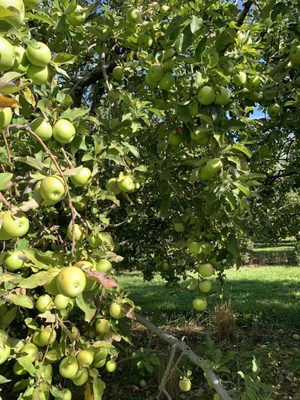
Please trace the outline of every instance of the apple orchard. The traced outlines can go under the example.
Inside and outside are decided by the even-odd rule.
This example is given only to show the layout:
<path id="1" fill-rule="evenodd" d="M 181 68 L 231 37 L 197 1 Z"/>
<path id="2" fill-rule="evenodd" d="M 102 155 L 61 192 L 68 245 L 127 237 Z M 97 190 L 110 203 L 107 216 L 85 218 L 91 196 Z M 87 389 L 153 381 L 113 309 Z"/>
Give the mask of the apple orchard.
<path id="1" fill-rule="evenodd" d="M 207 364 L 181 341 L 163 331 L 142 317 L 126 292 L 118 283 L 118 274 L 124 269 L 138 269 L 148 280 L 158 273 L 171 285 L 188 278 L 188 289 L 195 293 L 191 306 L 200 316 L 207 306 L 214 276 L 222 281 L 224 269 L 241 263 L 239 246 L 251 211 L 252 199 L 264 178 L 250 163 L 252 152 L 266 145 L 269 131 L 276 130 L 278 136 L 269 149 L 275 152 L 281 140 L 300 135 L 295 114 L 300 111 L 300 49 L 297 1 L 247 1 L 240 7 L 229 1 L 189 1 L 171 0 L 167 2 L 127 1 L 79 2 L 68 0 L 45 1 L 31 0 L 0 0 L 0 238 L 1 252 L 0 275 L 0 398 L 44 400 L 52 398 L 98 400 L 110 391 L 112 374 L 118 372 L 118 362 L 125 347 L 131 345 L 129 327 L 136 320 L 178 350 L 204 371 L 214 399 L 239 399 L 235 388 L 223 384 Z M 182 393 L 190 391 L 191 382 L 187 374 L 180 377 L 176 384 Z M 268 114 L 264 120 L 255 119 L 251 113 L 259 108 Z"/>

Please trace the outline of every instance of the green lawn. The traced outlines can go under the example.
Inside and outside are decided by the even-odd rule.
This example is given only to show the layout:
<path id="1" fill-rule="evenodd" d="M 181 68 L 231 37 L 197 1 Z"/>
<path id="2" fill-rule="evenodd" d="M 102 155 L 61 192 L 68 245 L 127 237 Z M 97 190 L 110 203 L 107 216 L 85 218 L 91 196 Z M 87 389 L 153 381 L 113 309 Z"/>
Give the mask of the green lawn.
<path id="1" fill-rule="evenodd" d="M 233 307 L 238 319 L 246 320 L 255 318 L 263 321 L 270 320 L 274 322 L 291 325 L 300 329 L 300 268 L 288 266 L 270 266 L 252 268 L 244 267 L 237 271 L 232 269 L 227 271 L 227 279 L 223 287 L 218 282 L 214 282 L 214 289 L 209 297 L 209 305 L 208 310 L 212 310 L 215 304 L 220 302 L 220 294 L 224 300 L 231 300 Z M 145 314 L 151 314 L 156 319 L 167 314 L 184 314 L 185 317 L 198 315 L 191 309 L 191 302 L 195 294 L 186 289 L 186 282 L 181 282 L 180 287 L 172 288 L 165 287 L 165 281 L 158 274 L 152 282 L 144 282 L 140 274 L 129 273 L 122 276 L 118 279 L 122 285 L 129 290 L 131 298 L 140 306 Z"/>

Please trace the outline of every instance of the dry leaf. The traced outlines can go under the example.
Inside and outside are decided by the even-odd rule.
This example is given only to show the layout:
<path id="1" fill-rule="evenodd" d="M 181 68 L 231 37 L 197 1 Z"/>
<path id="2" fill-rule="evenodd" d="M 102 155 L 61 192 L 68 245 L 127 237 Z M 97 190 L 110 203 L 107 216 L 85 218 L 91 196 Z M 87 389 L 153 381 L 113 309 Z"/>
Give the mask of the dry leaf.
<path id="1" fill-rule="evenodd" d="M 21 107 L 20 106 L 19 104 L 14 98 L 3 96 L 0 95 L 0 110 L 6 107 L 17 108 Z"/>

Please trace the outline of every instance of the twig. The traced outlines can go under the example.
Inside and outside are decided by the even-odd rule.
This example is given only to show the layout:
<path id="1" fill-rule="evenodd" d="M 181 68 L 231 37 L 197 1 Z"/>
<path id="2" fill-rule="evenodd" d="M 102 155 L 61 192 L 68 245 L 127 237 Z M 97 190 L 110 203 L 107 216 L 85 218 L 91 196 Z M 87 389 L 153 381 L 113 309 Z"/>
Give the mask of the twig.
<path id="1" fill-rule="evenodd" d="M 195 364 L 199 366 L 203 371 L 207 379 L 212 385 L 222 400 L 233 400 L 224 387 L 220 379 L 211 368 L 206 367 L 204 359 L 199 356 L 189 348 L 185 342 L 179 340 L 173 336 L 165 332 L 154 324 L 137 313 L 134 314 L 136 320 L 144 326 L 153 333 L 168 343 L 172 345 L 172 346 L 176 344 L 177 349 L 178 349 L 188 358 Z"/>
<path id="2" fill-rule="evenodd" d="M 73 205 L 69 188 L 68 184 L 62 171 L 56 159 L 56 157 L 51 151 L 40 137 L 36 133 L 32 131 L 29 125 L 9 125 L 7 129 L 8 131 L 12 129 L 24 130 L 28 133 L 34 138 L 35 138 L 49 156 L 63 180 L 66 189 L 66 193 L 71 215 L 72 237 L 71 253 L 74 253 L 75 245 L 76 242 L 75 237 L 75 229 L 74 229 L 76 217 L 78 214 L 76 210 Z"/>
<path id="3" fill-rule="evenodd" d="M 162 393 L 166 391 L 166 384 L 170 375 L 170 371 L 172 367 L 173 363 L 177 348 L 177 344 L 173 344 L 172 349 L 171 347 L 171 352 L 169 360 L 163 376 L 161 382 L 159 386 L 159 391 L 160 391 L 157 398 L 159 398 L 161 394 Z"/>
<path id="4" fill-rule="evenodd" d="M 6 200 L 2 193 L 0 193 L 0 202 L 2 202 L 7 208 L 11 208 L 11 207 L 10 203 Z"/>
<path id="5" fill-rule="evenodd" d="M 108 79 L 107 71 L 107 67 L 105 58 L 105 54 L 104 50 L 101 54 L 101 64 L 102 72 L 105 82 L 108 91 L 112 90 L 111 89 L 111 86 Z"/>
<path id="6" fill-rule="evenodd" d="M 10 167 L 14 166 L 13 165 L 11 159 L 11 154 L 9 146 L 5 132 L 5 130 L 2 130 L 2 134 L 5 145 L 7 156 Z"/>
<path id="7" fill-rule="evenodd" d="M 72 164 L 69 159 L 68 156 L 63 147 L 61 149 L 64 157 L 67 163 L 70 168 L 73 168 Z"/>

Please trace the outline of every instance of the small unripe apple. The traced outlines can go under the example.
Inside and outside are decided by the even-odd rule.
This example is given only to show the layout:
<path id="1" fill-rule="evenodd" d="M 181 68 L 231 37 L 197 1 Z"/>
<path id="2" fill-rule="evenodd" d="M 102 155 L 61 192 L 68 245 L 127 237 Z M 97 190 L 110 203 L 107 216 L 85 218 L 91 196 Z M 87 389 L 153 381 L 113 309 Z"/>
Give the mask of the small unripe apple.
<path id="1" fill-rule="evenodd" d="M 181 142 L 181 135 L 175 131 L 173 131 L 169 133 L 168 139 L 168 143 L 173 146 L 178 146 Z"/>
<path id="2" fill-rule="evenodd" d="M 184 232 L 185 231 L 185 227 L 183 223 L 177 222 L 173 224 L 173 229 L 174 227 L 175 232 L 180 233 Z"/>
<path id="3" fill-rule="evenodd" d="M 241 86 L 245 85 L 245 84 L 247 80 L 247 76 L 245 72 L 244 71 L 240 71 L 234 76 L 233 80 L 235 85 L 237 86 Z"/>
<path id="4" fill-rule="evenodd" d="M 118 187 L 121 192 L 131 192 L 135 189 L 135 185 L 132 179 L 129 175 L 127 175 L 118 179 Z"/>
<path id="5" fill-rule="evenodd" d="M 52 127 L 49 122 L 45 119 L 41 117 L 37 118 L 30 124 L 30 127 L 34 133 L 38 136 L 44 141 L 46 141 L 52 137 Z"/>
<path id="6" fill-rule="evenodd" d="M 9 41 L 7 41 L 4 37 L 0 36 L 0 71 L 5 71 L 9 69 L 13 66 L 15 58 L 15 51 L 14 46 L 11 45 Z M 0 5 L 1 7 L 1 2 Z"/>
<path id="7" fill-rule="evenodd" d="M 153 42 L 153 38 L 148 34 L 144 33 L 139 37 L 138 42 L 139 47 L 140 47 L 145 50 L 150 48 L 152 46 Z"/>
<path id="8" fill-rule="evenodd" d="M 117 195 L 118 194 L 121 192 L 119 188 L 118 187 L 118 179 L 116 178 L 110 178 L 106 183 L 106 187 L 107 191 L 112 192 Z"/>
<path id="9" fill-rule="evenodd" d="M 215 99 L 215 92 L 212 87 L 208 86 L 204 86 L 200 88 L 198 92 L 198 100 L 201 104 L 205 105 L 209 105 L 213 103 Z"/>
<path id="10" fill-rule="evenodd" d="M 109 311 L 111 316 L 116 319 L 120 319 L 121 318 L 125 315 L 123 310 L 121 306 L 121 305 L 116 302 L 112 302 L 110 306 L 110 307 Z"/>
<path id="11" fill-rule="evenodd" d="M 97 261 L 96 268 L 97 270 L 102 272 L 109 273 L 112 269 L 112 265 L 109 260 L 104 259 Z"/>
<path id="12" fill-rule="evenodd" d="M 214 103 L 218 105 L 227 105 L 230 101 L 230 94 L 226 88 L 225 87 L 221 87 L 216 91 L 215 100 L 214 98 Z"/>
<path id="13" fill-rule="evenodd" d="M 6 107 L 1 110 L 3 111 L 0 111 L 0 129 L 4 129 L 11 123 L 12 117 L 12 110 L 10 107 Z"/>
<path id="14" fill-rule="evenodd" d="M 19 256 L 22 253 L 16 251 L 12 252 L 7 252 L 3 259 L 3 264 L 6 269 L 10 271 L 15 271 L 21 269 L 24 265 L 24 260 L 20 259 Z"/>
<path id="15" fill-rule="evenodd" d="M 36 66 L 40 67 L 44 67 L 48 65 L 51 60 L 51 52 L 48 46 L 45 44 L 41 42 L 37 42 L 37 43 L 30 45 L 26 48 L 26 56 L 30 63 Z"/>
<path id="16" fill-rule="evenodd" d="M 298 334 L 293 334 L 292 336 L 293 340 L 298 341 L 300 340 L 300 335 Z"/>
<path id="17" fill-rule="evenodd" d="M 153 81 L 149 78 L 148 73 L 145 77 L 145 82 L 147 86 L 151 89 L 156 89 L 158 86 L 158 82 Z"/>
<path id="18" fill-rule="evenodd" d="M 97 332 L 103 334 L 109 332 L 110 328 L 110 323 L 107 319 L 101 318 L 103 319 L 97 319 L 95 327 Z"/>
<path id="19" fill-rule="evenodd" d="M 94 352 L 91 350 L 86 349 L 79 351 L 79 352 L 76 357 L 77 359 L 78 364 L 82 366 L 89 366 L 93 363 L 94 359 Z"/>
<path id="20" fill-rule="evenodd" d="M 208 280 L 203 280 L 205 281 L 200 281 L 199 284 L 199 288 L 202 293 L 209 293 L 211 291 L 212 285 L 210 281 Z"/>
<path id="21" fill-rule="evenodd" d="M 166 72 L 163 76 L 159 83 L 159 88 L 162 90 L 169 91 L 175 83 L 175 79 L 171 72 Z"/>
<path id="22" fill-rule="evenodd" d="M 61 310 L 66 309 L 69 303 L 70 299 L 69 297 L 65 296 L 62 294 L 57 294 L 54 299 L 54 304 L 56 308 L 56 309 Z"/>
<path id="23" fill-rule="evenodd" d="M 27 58 L 26 55 L 26 51 L 24 47 L 20 46 L 14 46 L 15 52 L 15 59 L 13 69 L 21 73 L 27 71 L 29 63 Z"/>
<path id="24" fill-rule="evenodd" d="M 29 228 L 29 221 L 25 214 L 21 211 L 15 212 L 17 213 L 12 214 L 11 211 L 7 211 L 2 214 L 2 223 L 0 231 L 0 241 L 3 236 L 4 241 L 8 239 L 22 237 L 28 232 Z M 7 236 L 7 239 L 4 238 Z"/>
<path id="25" fill-rule="evenodd" d="M 74 224 L 75 237 L 75 241 L 80 241 L 85 237 L 85 233 L 81 226 L 77 224 Z M 69 240 L 72 240 L 73 236 L 73 226 L 71 225 L 69 225 L 67 231 L 67 236 Z"/>
<path id="26" fill-rule="evenodd" d="M 66 144 L 71 143 L 75 136 L 76 132 L 74 125 L 69 121 L 65 119 L 59 119 L 55 124 L 53 128 L 53 136 L 59 143 Z"/>
<path id="27" fill-rule="evenodd" d="M 139 10 L 135 8 L 131 8 L 127 11 L 126 18 L 129 23 L 133 23 L 135 24 L 141 21 L 141 14 Z"/>
<path id="28" fill-rule="evenodd" d="M 115 361 L 114 360 L 111 360 L 107 361 L 107 362 L 105 367 L 107 371 L 111 373 L 115 371 L 117 367 L 117 365 Z"/>
<path id="29" fill-rule="evenodd" d="M 45 328 L 40 331 L 39 338 L 40 343 L 44 346 L 53 344 L 56 338 L 56 333 L 55 329 L 51 326 L 46 326 Z"/>
<path id="30" fill-rule="evenodd" d="M 179 389 L 184 392 L 186 392 L 190 391 L 191 387 L 191 381 L 187 378 L 183 378 L 185 379 L 180 379 L 179 384 Z"/>
<path id="31" fill-rule="evenodd" d="M 64 182 L 61 177 L 57 176 L 51 176 L 44 178 L 41 182 L 40 189 L 40 193 L 45 202 L 46 205 L 51 205 L 55 204 L 63 199 L 65 196 L 66 191 Z"/>
<path id="32" fill-rule="evenodd" d="M 1 14 L 0 15 L 0 23 L 2 20 L 7 24 L 15 26 L 17 28 L 24 23 L 25 9 L 24 4 L 22 0 L 0 0 L 0 7 L 4 8 L 7 11 L 13 11 L 12 15 L 5 15 L 3 18 Z"/>
<path id="33" fill-rule="evenodd" d="M 89 168 L 85 167 L 82 166 L 79 172 L 74 175 L 71 176 L 71 180 L 74 185 L 78 187 L 80 187 L 87 186 L 90 182 L 92 178 L 92 172 Z"/>
<path id="34" fill-rule="evenodd" d="M 47 294 L 43 295 L 41 295 L 36 302 L 35 306 L 38 311 L 42 313 L 43 313 L 46 311 L 48 311 L 52 309 L 53 303 L 52 298 Z"/>
<path id="35" fill-rule="evenodd" d="M 47 66 L 43 67 L 39 67 L 34 65 L 30 65 L 27 71 L 26 76 L 27 78 L 31 79 L 34 84 L 38 85 L 42 85 L 46 83 L 48 81 L 49 77 L 49 71 Z"/>
<path id="36" fill-rule="evenodd" d="M 204 277 L 208 277 L 214 274 L 214 270 L 213 266 L 209 263 L 204 263 L 206 264 L 201 264 L 199 267 L 199 274 Z"/>
<path id="37" fill-rule="evenodd" d="M 120 81 L 122 81 L 123 77 L 123 67 L 121 66 L 116 66 L 113 70 L 112 74 L 115 80 Z"/>
<path id="38" fill-rule="evenodd" d="M 69 23 L 73 26 L 79 26 L 83 24 L 86 18 L 86 13 L 83 7 L 79 5 L 77 5 L 75 11 L 72 13 L 67 15 L 67 19 Z"/>
<path id="39" fill-rule="evenodd" d="M 281 108 L 279 104 L 278 103 L 274 103 L 268 107 L 268 110 L 267 110 L 270 117 L 270 118 L 274 118 L 278 117 L 279 113 L 280 115 L 281 109 Z"/>
<path id="40" fill-rule="evenodd" d="M 193 307 L 196 311 L 202 311 L 206 309 L 207 305 L 207 300 L 204 298 L 195 298 L 192 303 Z"/>
<path id="41" fill-rule="evenodd" d="M 190 242 L 188 245 L 189 250 L 192 254 L 196 255 L 200 253 L 201 251 L 201 242 L 193 241 L 194 242 Z"/>
<path id="42" fill-rule="evenodd" d="M 148 75 L 148 79 L 154 82 L 159 82 L 162 78 L 164 74 L 164 72 L 162 66 L 159 64 L 153 64 L 149 69 L 147 75 Z"/>

